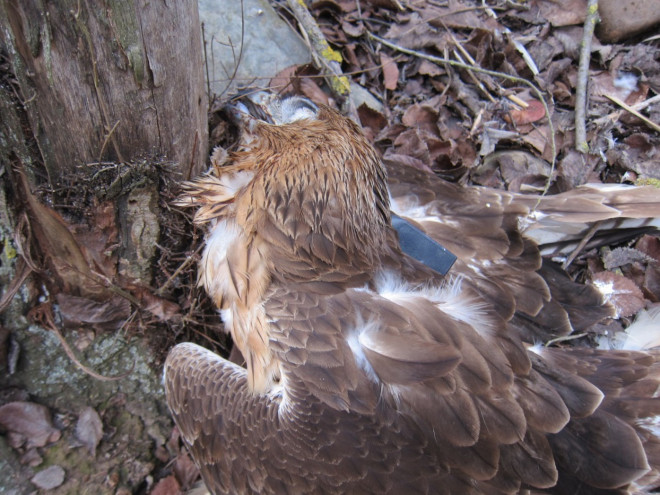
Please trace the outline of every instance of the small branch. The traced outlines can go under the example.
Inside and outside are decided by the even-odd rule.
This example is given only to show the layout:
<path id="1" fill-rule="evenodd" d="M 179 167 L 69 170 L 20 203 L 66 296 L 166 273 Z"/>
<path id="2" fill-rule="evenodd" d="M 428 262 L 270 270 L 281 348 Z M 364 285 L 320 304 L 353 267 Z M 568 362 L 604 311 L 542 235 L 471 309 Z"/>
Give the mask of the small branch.
<path id="1" fill-rule="evenodd" d="M 591 45 L 596 22 L 598 21 L 598 0 L 588 0 L 587 15 L 585 22 L 579 62 L 576 90 L 575 117 L 575 145 L 578 152 L 585 153 L 589 153 L 589 146 L 587 142 L 585 121 L 587 102 L 587 88 L 589 68 L 591 56 Z"/>
<path id="2" fill-rule="evenodd" d="M 507 95 L 507 98 L 515 104 L 525 109 L 529 107 L 529 104 L 515 95 L 511 94 L 512 95 Z"/>
<path id="3" fill-rule="evenodd" d="M 638 112 L 656 103 L 660 102 L 660 95 L 657 95 L 631 106 L 626 106 L 627 109 L 631 109 Z M 619 119 L 624 111 L 625 110 L 618 110 L 603 117 L 596 119 L 593 123 L 597 125 L 605 123 L 608 121 L 615 121 Z"/>
<path id="4" fill-rule="evenodd" d="M 98 160 L 96 161 L 100 162 L 104 153 L 108 143 L 112 137 L 114 132 L 119 124 L 120 124 L 121 120 L 118 120 L 112 127 L 108 132 L 105 138 L 98 156 Z"/>
<path id="5" fill-rule="evenodd" d="M 617 97 L 610 95 L 604 95 L 613 102 L 620 106 L 625 110 L 634 115 L 645 123 L 655 131 L 660 133 L 660 126 L 647 118 L 632 107 L 628 105 Z"/>
<path id="6" fill-rule="evenodd" d="M 565 271 L 568 267 L 580 253 L 597 232 L 601 225 L 603 221 L 596 221 L 585 234 L 583 238 L 562 264 L 562 267 Z"/>
<path id="7" fill-rule="evenodd" d="M 495 103 L 495 100 L 491 94 L 487 90 L 482 82 L 475 76 L 474 72 L 470 71 L 468 74 L 472 80 L 486 97 L 492 102 L 490 103 Z M 460 54 L 454 49 L 454 55 L 460 63 L 465 63 Z M 460 44 L 456 44 L 460 52 L 469 55 Z M 475 63 L 471 56 L 468 60 L 473 67 Z"/>
<path id="8" fill-rule="evenodd" d="M 234 61 L 234 67 L 233 72 L 230 78 L 230 85 L 232 81 L 233 82 L 237 74 L 240 65 L 242 61 L 244 47 L 245 41 L 245 18 L 244 1 L 242 0 L 240 1 L 241 7 L 241 31 L 240 46 L 239 51 L 238 58 L 236 58 L 233 45 L 232 43 L 232 50 Z"/>
<path id="9" fill-rule="evenodd" d="M 71 361 L 80 369 L 87 374 L 100 381 L 109 382 L 122 380 L 129 376 L 134 370 L 136 362 L 134 361 L 130 369 L 122 374 L 110 377 L 102 375 L 83 364 L 77 357 L 57 327 L 53 325 L 49 328 L 57 338 L 62 346 L 63 349 Z"/>
<path id="10" fill-rule="evenodd" d="M 340 101 L 344 101 L 344 111 L 357 121 L 357 112 L 350 102 L 350 81 L 343 73 L 341 67 L 342 56 L 339 52 L 332 49 L 328 43 L 316 22 L 302 0 L 287 0 L 287 4 L 293 13 L 300 26 L 302 32 L 310 45 L 314 62 L 324 74 L 325 78 L 333 93 Z"/>
<path id="11" fill-rule="evenodd" d="M 578 334 L 570 335 L 554 338 L 546 342 L 545 347 L 548 347 L 554 344 L 558 343 L 577 339 L 582 338 L 588 335 L 587 333 L 582 333 Z"/>
<path id="12" fill-rule="evenodd" d="M 456 61 L 427 54 L 406 48 L 386 40 L 367 31 L 368 36 L 388 47 L 397 51 L 421 58 L 440 64 L 445 64 L 471 71 L 487 74 L 497 78 L 509 80 L 516 83 L 525 85 L 532 90 L 543 106 L 548 123 L 549 136 L 551 148 L 551 169 L 549 179 L 541 195 L 545 195 L 549 189 L 551 180 L 555 170 L 557 153 L 554 127 L 551 119 L 548 105 L 541 91 L 532 83 L 525 79 L 499 72 L 468 65 Z"/>
<path id="13" fill-rule="evenodd" d="M 44 303 L 31 310 L 32 315 L 42 327 L 52 332 L 56 337 L 62 346 L 69 359 L 81 370 L 91 376 L 103 382 L 118 381 L 124 379 L 132 373 L 135 367 L 136 361 L 134 361 L 130 369 L 122 374 L 116 376 L 108 377 L 100 374 L 85 365 L 79 360 L 70 346 L 63 336 L 55 323 L 51 308 L 49 303 Z"/>
<path id="14" fill-rule="evenodd" d="M 192 262 L 196 260 L 196 254 L 197 256 L 204 246 L 202 243 L 195 251 L 191 256 L 187 257 L 184 261 L 175 271 L 161 287 L 155 291 L 155 294 L 161 298 L 165 291 L 171 284 L 188 265 Z"/>
<path id="15" fill-rule="evenodd" d="M 207 52 L 207 42 L 205 36 L 205 23 L 203 22 L 201 23 L 202 39 L 204 54 L 204 60 L 206 76 L 207 90 L 207 100 L 209 103 L 212 102 L 212 97 L 210 84 L 209 65 L 208 57 Z"/>

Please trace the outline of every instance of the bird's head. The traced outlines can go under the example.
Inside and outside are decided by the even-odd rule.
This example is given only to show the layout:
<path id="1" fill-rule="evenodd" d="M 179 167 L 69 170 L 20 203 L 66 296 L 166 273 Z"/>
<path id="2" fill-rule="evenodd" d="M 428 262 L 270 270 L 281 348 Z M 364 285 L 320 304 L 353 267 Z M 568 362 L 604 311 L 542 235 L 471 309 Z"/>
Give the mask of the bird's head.
<path id="1" fill-rule="evenodd" d="M 236 219 L 249 235 L 255 235 L 267 243 L 277 271 L 290 281 L 302 281 L 307 276 L 322 280 L 324 274 L 351 266 L 357 271 L 369 271 L 379 259 L 379 251 L 386 243 L 390 223 L 389 200 L 385 171 L 378 155 L 356 124 L 329 107 L 316 105 L 306 98 L 296 96 L 284 99 L 261 93 L 239 103 L 233 108 L 243 125 L 243 149 L 232 156 L 233 168 L 245 168 L 254 171 L 251 180 L 236 195 Z"/>

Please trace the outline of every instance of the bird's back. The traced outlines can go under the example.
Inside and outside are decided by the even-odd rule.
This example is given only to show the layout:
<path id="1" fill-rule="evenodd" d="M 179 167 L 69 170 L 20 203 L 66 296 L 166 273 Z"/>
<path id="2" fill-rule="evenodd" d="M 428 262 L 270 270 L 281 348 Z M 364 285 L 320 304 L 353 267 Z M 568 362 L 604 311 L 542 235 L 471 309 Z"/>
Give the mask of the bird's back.
<path id="1" fill-rule="evenodd" d="M 616 493 L 657 482 L 658 438 L 660 355 L 656 352 L 573 350 L 532 346 L 535 340 L 565 334 L 612 314 L 595 291 L 573 283 L 563 272 L 541 258 L 538 246 L 520 232 L 520 220 L 532 210 L 528 203 L 509 194 L 447 186 L 422 172 L 389 166 L 387 171 L 356 125 L 329 109 L 287 102 L 294 118 L 273 123 L 253 122 L 250 142 L 219 175 L 191 186 L 188 199 L 201 206 L 197 218 L 212 222 L 200 275 L 247 362 L 247 370 L 189 343 L 175 347 L 166 361 L 167 401 L 209 488 L 218 493 L 424 493 L 453 494 L 518 493 L 526 489 L 552 493 Z M 390 221 L 390 193 L 394 209 L 455 252 L 459 260 L 445 278 L 402 252 Z"/>

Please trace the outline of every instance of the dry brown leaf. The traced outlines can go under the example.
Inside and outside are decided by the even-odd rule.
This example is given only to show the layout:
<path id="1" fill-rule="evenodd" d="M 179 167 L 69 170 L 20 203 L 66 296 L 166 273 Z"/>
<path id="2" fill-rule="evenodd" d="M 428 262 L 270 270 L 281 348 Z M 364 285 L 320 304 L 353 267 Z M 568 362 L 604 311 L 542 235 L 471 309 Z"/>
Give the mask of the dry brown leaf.
<path id="1" fill-rule="evenodd" d="M 357 109 L 359 119 L 367 137 L 370 141 L 374 141 L 375 138 L 387 124 L 387 118 L 380 112 L 370 107 L 367 104 L 363 103 Z"/>
<path id="2" fill-rule="evenodd" d="M 601 158 L 593 155 L 586 155 L 575 150 L 571 149 L 564 156 L 560 161 L 558 169 L 560 172 L 558 179 L 563 185 L 564 189 L 572 189 L 589 181 L 590 175 Z"/>
<path id="3" fill-rule="evenodd" d="M 32 193 L 26 177 L 20 172 L 22 186 L 29 208 L 30 223 L 40 250 L 44 255 L 65 291 L 98 297 L 106 292 L 104 288 L 96 282 L 97 278 L 93 273 L 79 244 L 68 225 L 60 215 L 50 208 L 42 204 Z"/>
<path id="4" fill-rule="evenodd" d="M 549 162 L 551 158 L 551 150 L 550 141 L 548 137 L 550 134 L 549 129 L 547 125 L 541 125 L 531 129 L 531 131 L 524 133 L 521 137 L 523 142 L 540 152 L 543 159 Z"/>
<path id="5" fill-rule="evenodd" d="M 466 9 L 464 4 L 457 0 L 449 0 L 446 6 L 440 6 L 429 2 L 425 2 L 421 10 L 423 19 L 430 25 L 439 29 L 451 28 L 460 30 L 463 29 L 496 30 L 501 31 L 502 27 L 494 17 L 486 15 L 476 9 Z"/>
<path id="6" fill-rule="evenodd" d="M 183 452 L 177 456 L 174 465 L 173 470 L 176 477 L 183 489 L 186 490 L 191 488 L 200 476 L 199 470 L 190 457 L 187 452 Z"/>
<path id="7" fill-rule="evenodd" d="M 141 287 L 136 287 L 132 289 L 134 294 L 140 301 L 143 309 L 150 312 L 160 320 L 163 321 L 168 321 L 180 318 L 181 316 L 181 310 L 178 304 L 154 295 L 149 289 Z"/>
<path id="8" fill-rule="evenodd" d="M 445 37 L 428 28 L 428 26 L 422 19 L 416 11 L 409 18 L 409 22 L 391 24 L 388 30 L 383 37 L 407 48 L 413 49 L 417 49 L 433 47 L 442 52 L 443 47 L 446 43 Z"/>
<path id="9" fill-rule="evenodd" d="M 648 256 L 660 262 L 660 240 L 658 237 L 651 235 L 644 235 L 636 244 L 636 249 L 644 253 Z"/>
<path id="10" fill-rule="evenodd" d="M 300 67 L 296 65 L 292 65 L 282 70 L 276 74 L 276 76 L 271 79 L 269 83 L 269 88 L 274 91 L 278 93 L 286 93 L 294 88 L 294 83 L 295 77 L 299 68 Z"/>
<path id="11" fill-rule="evenodd" d="M 65 293 L 56 294 L 56 299 L 63 322 L 65 327 L 73 328 L 85 324 L 99 325 L 103 328 L 118 328 L 130 315 L 131 308 L 129 302 L 122 297 L 116 296 L 102 302 L 98 302 L 84 297 L 73 296 Z"/>
<path id="12" fill-rule="evenodd" d="M 384 82 L 384 87 L 389 90 L 393 90 L 396 89 L 399 77 L 399 70 L 397 65 L 395 61 L 385 53 L 381 51 L 380 56 L 380 60 L 382 67 L 383 76 Z"/>
<path id="13" fill-rule="evenodd" d="M 527 124 L 535 122 L 545 117 L 545 110 L 542 103 L 537 100 L 532 100 L 527 102 L 528 106 L 527 108 L 517 109 L 512 110 L 509 114 L 513 122 L 517 125 Z"/>
<path id="14" fill-rule="evenodd" d="M 323 91 L 314 79 L 307 77 L 300 80 L 300 89 L 304 96 L 305 96 L 317 104 L 329 105 L 329 98 L 327 94 Z"/>
<path id="15" fill-rule="evenodd" d="M 532 0 L 531 4 L 539 9 L 541 18 L 548 20 L 554 26 L 563 26 L 583 24 L 586 17 L 587 7 L 587 0 Z"/>
<path id="16" fill-rule="evenodd" d="M 158 481 L 151 491 L 149 495 L 180 495 L 183 493 L 174 475 L 170 475 Z"/>
<path id="17" fill-rule="evenodd" d="M 645 296 L 650 300 L 654 302 L 660 302 L 660 239 L 652 235 L 645 235 L 635 245 L 636 249 L 645 254 L 655 262 L 648 263 L 644 272 L 644 278 L 642 288 Z"/>
<path id="18" fill-rule="evenodd" d="M 419 129 L 432 136 L 439 137 L 439 132 L 437 124 L 438 120 L 438 112 L 433 107 L 422 104 L 415 104 L 407 108 L 402 117 L 403 124 L 409 127 Z"/>
<path id="19" fill-rule="evenodd" d="M 431 165 L 430 154 L 425 141 L 418 129 L 411 128 L 399 135 L 393 143 L 398 154 L 408 155 L 420 160 L 429 166 Z"/>
<path id="20" fill-rule="evenodd" d="M 441 75 L 446 73 L 441 67 L 436 64 L 425 59 L 420 62 L 417 72 L 422 75 L 426 75 L 434 77 Z"/>
<path id="21" fill-rule="evenodd" d="M 633 282 L 624 276 L 614 273 L 605 271 L 594 274 L 592 278 L 594 284 L 603 295 L 605 301 L 610 303 L 615 309 L 616 317 L 629 317 L 635 314 L 645 306 L 643 294 L 639 287 Z"/>
<path id="22" fill-rule="evenodd" d="M 81 413 L 76 424 L 75 435 L 78 440 L 85 446 L 92 457 L 95 457 L 96 453 L 96 449 L 103 435 L 103 425 L 101 419 L 96 411 L 90 407 L 86 407 Z"/>
<path id="23" fill-rule="evenodd" d="M 101 273 L 108 279 L 112 279 L 116 276 L 118 259 L 116 247 L 119 241 L 119 230 L 116 223 L 115 205 L 111 201 L 107 201 L 91 208 L 89 215 L 89 224 L 91 228 L 87 225 L 81 226 L 72 225 L 72 232 L 90 266 L 96 271 Z"/>
<path id="24" fill-rule="evenodd" d="M 594 101 L 610 101 L 607 97 L 614 97 L 625 102 L 629 105 L 634 105 L 646 99 L 648 91 L 648 85 L 641 84 L 638 77 L 632 74 L 628 74 L 620 75 L 615 78 L 609 71 L 601 71 L 599 72 L 590 74 L 589 79 L 590 98 Z"/>
<path id="25" fill-rule="evenodd" d="M 367 5 L 368 4 L 376 7 L 380 7 L 392 10 L 400 10 L 400 7 L 405 3 L 401 0 L 366 0 Z"/>
<path id="26" fill-rule="evenodd" d="M 642 288 L 646 297 L 653 302 L 660 302 L 660 264 L 653 264 L 648 266 L 644 273 L 644 279 Z"/>
<path id="27" fill-rule="evenodd" d="M 483 161 L 471 174 L 472 179 L 480 184 L 498 188 L 500 179 L 504 182 L 504 188 L 517 192 L 525 189 L 525 186 L 531 186 L 534 190 L 539 182 L 544 185 L 550 172 L 550 165 L 529 152 L 512 150 L 510 151 L 499 151 L 486 156 Z"/>
<path id="28" fill-rule="evenodd" d="M 22 440 L 21 444 L 24 444 L 26 448 L 37 447 L 42 447 L 50 443 L 56 442 L 61 436 L 60 431 L 53 426 L 50 411 L 45 406 L 31 402 L 18 401 L 11 402 L 0 407 L 0 427 L 5 430 L 15 435 L 15 440 Z"/>
<path id="29" fill-rule="evenodd" d="M 350 37 L 357 38 L 364 35 L 365 28 L 363 23 L 356 23 L 358 24 L 344 20 L 341 21 L 342 30 Z"/>

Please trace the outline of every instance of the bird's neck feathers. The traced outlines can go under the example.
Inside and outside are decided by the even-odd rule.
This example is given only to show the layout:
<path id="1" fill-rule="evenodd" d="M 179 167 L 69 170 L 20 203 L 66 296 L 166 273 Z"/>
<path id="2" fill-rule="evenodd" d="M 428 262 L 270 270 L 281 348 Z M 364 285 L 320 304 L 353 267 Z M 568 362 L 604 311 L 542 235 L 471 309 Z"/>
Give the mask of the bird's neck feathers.
<path id="1" fill-rule="evenodd" d="M 349 285 L 361 284 L 370 279 L 380 266 L 381 258 L 390 254 L 392 240 L 386 174 L 378 155 L 353 122 L 328 109 L 321 108 L 316 120 L 307 119 L 284 125 L 255 124 L 248 149 L 232 154 L 230 167 L 220 168 L 219 177 L 208 176 L 190 185 L 180 204 L 197 205 L 196 222 L 212 222 L 200 267 L 200 281 L 222 313 L 225 326 L 246 359 L 250 386 L 254 391 L 263 392 L 269 389 L 278 373 L 269 348 L 270 329 L 263 305 L 271 283 L 283 284 L 305 290 L 339 291 Z"/>
<path id="2" fill-rule="evenodd" d="M 261 239 L 267 244 L 275 275 L 290 283 L 316 282 L 325 280 L 327 273 L 334 281 L 339 270 L 347 277 L 373 271 L 378 267 L 390 226 L 389 199 L 384 168 L 376 152 L 353 122 L 328 109 L 321 108 L 316 119 L 306 119 L 283 125 L 258 124 L 249 151 L 235 155 L 240 160 L 244 157 L 258 162 L 254 177 L 236 203 L 236 220 L 249 234 Z"/>

